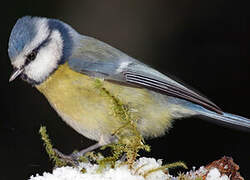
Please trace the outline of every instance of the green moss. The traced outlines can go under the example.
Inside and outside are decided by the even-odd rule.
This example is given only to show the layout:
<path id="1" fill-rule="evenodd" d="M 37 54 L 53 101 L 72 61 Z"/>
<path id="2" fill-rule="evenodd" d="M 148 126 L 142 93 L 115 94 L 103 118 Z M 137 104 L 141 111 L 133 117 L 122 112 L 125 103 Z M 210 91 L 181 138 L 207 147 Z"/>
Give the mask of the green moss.
<path id="1" fill-rule="evenodd" d="M 181 162 L 176 162 L 168 164 L 158 167 L 159 168 L 156 168 L 152 169 L 145 172 L 143 176 L 146 178 L 148 175 L 154 172 L 161 170 L 163 170 L 163 171 L 167 169 L 172 169 L 180 167 L 183 168 L 187 169 L 187 165 L 186 167 L 185 163 Z"/>
<path id="2" fill-rule="evenodd" d="M 195 178 L 191 178 L 187 175 L 183 173 L 180 173 L 177 178 L 177 180 L 203 180 L 203 178 L 201 177 L 197 177 L 194 179 Z"/>
<path id="3" fill-rule="evenodd" d="M 104 146 L 100 149 L 111 148 L 111 155 L 107 157 L 103 157 L 101 153 L 88 152 L 83 156 L 79 158 L 79 162 L 88 162 L 89 160 L 97 162 L 99 165 L 98 171 L 100 172 L 108 166 L 114 168 L 118 165 L 117 162 L 121 157 L 125 155 L 126 161 L 119 163 L 119 165 L 126 163 L 131 169 L 136 159 L 139 155 L 139 151 L 142 150 L 150 151 L 150 146 L 146 145 L 142 136 L 137 129 L 136 125 L 138 118 L 134 115 L 132 115 L 127 105 L 122 102 L 119 98 L 115 96 L 104 87 L 103 83 L 100 79 L 96 79 L 95 84 L 96 90 L 103 96 L 109 99 L 111 103 L 110 110 L 110 114 L 117 118 L 117 120 L 121 122 L 122 126 L 118 129 L 114 129 L 113 135 L 117 137 L 118 142 Z M 64 166 L 69 163 L 64 159 L 60 158 L 53 148 L 53 146 L 50 140 L 45 127 L 42 125 L 39 131 L 41 135 L 46 150 L 50 158 L 55 164 L 57 166 Z M 181 167 L 187 169 L 186 165 L 182 162 L 176 162 L 174 163 L 167 164 L 160 167 L 149 170 L 144 173 L 144 177 L 146 177 L 152 173 L 160 170 L 167 171 L 174 168 Z M 179 174 L 178 179 L 181 180 L 189 180 L 185 174 Z M 134 171 L 137 172 L 143 165 Z M 83 168 L 82 171 L 84 173 L 87 171 Z M 195 179 L 200 180 L 200 178 Z"/>
<path id="4" fill-rule="evenodd" d="M 198 177 L 194 180 L 202 180 L 202 177 Z"/>
<path id="5" fill-rule="evenodd" d="M 125 124 L 118 129 L 112 133 L 118 137 L 118 143 L 113 144 L 106 146 L 112 148 L 112 156 L 104 158 L 98 161 L 101 169 L 105 167 L 108 163 L 111 167 L 115 167 L 117 161 L 124 153 L 127 159 L 126 163 L 132 168 L 132 166 L 138 156 L 139 156 L 138 151 L 143 150 L 150 151 L 150 146 L 146 145 L 143 138 L 138 130 L 137 131 L 136 125 L 137 119 L 133 116 L 131 114 L 127 105 L 122 102 L 116 97 L 109 92 L 103 85 L 102 81 L 96 78 L 96 87 L 100 92 L 104 96 L 110 99 L 112 105 L 111 107 L 112 113 L 119 121 Z M 171 169 L 175 168 L 180 167 L 187 169 L 187 166 L 182 162 L 171 163 L 148 171 L 144 174 L 145 177 L 152 173 L 160 170 Z"/>
<path id="6" fill-rule="evenodd" d="M 101 148 L 104 149 L 108 147 L 112 149 L 112 155 L 107 157 L 103 157 L 103 155 L 99 153 L 89 152 L 87 153 L 78 160 L 81 162 L 88 162 L 89 160 L 97 162 L 99 164 L 99 168 L 97 172 L 101 173 L 103 169 L 107 167 L 108 166 L 112 168 L 114 168 L 117 166 L 117 160 L 125 153 L 127 157 L 127 161 L 123 162 L 120 162 L 118 165 L 127 164 L 132 168 L 134 162 L 138 156 L 139 156 L 138 151 L 142 149 L 149 151 L 148 146 L 143 143 L 143 139 L 139 138 L 136 136 L 132 138 L 138 138 L 129 143 L 128 139 L 124 141 L 118 141 L 118 143 L 109 145 Z M 46 127 L 45 126 L 41 126 L 39 132 L 44 143 L 45 148 L 47 153 L 48 154 L 50 159 L 54 162 L 57 167 L 65 166 L 70 163 L 69 162 L 62 158 L 58 156 L 58 155 L 55 151 L 47 133 Z M 156 172 L 157 171 L 167 171 L 174 168 L 181 167 L 187 169 L 187 166 L 182 162 L 176 162 L 168 164 L 159 167 L 151 169 L 145 172 L 143 175 L 145 178 L 152 173 Z M 182 173 L 181 172 L 178 176 L 178 180 L 191 180 L 188 176 Z M 135 174 L 142 168 L 146 165 L 142 165 L 135 170 Z M 81 171 L 82 173 L 86 173 L 86 169 L 82 168 Z M 198 177 L 194 180 L 202 180 L 202 177 Z"/>
<path id="7" fill-rule="evenodd" d="M 65 166 L 67 163 L 68 162 L 64 161 L 58 157 L 56 152 L 54 151 L 53 146 L 51 142 L 47 133 L 46 127 L 45 126 L 41 126 L 39 130 L 40 136 L 41 134 L 41 140 L 42 138 L 47 154 L 48 154 L 50 159 L 54 162 L 57 167 Z"/>
<path id="8" fill-rule="evenodd" d="M 103 160 L 98 161 L 100 165 L 100 167 L 104 167 L 106 164 L 110 164 L 113 168 L 115 166 L 115 162 L 124 154 L 126 154 L 126 159 L 127 159 L 126 163 L 131 167 L 136 159 L 139 155 L 138 153 L 140 150 L 144 150 L 148 151 L 150 150 L 149 146 L 145 144 L 144 140 L 140 133 L 137 129 L 136 126 L 137 118 L 131 114 L 131 113 L 127 105 L 122 102 L 118 97 L 116 97 L 112 94 L 103 86 L 103 82 L 101 80 L 97 79 L 96 78 L 95 84 L 96 82 L 96 87 L 97 89 L 100 93 L 111 101 L 111 114 L 116 117 L 119 121 L 123 123 L 123 124 L 120 128 L 116 129 L 115 128 L 112 134 L 118 138 L 118 142 L 117 143 L 106 146 L 106 147 L 110 147 L 112 150 L 112 156 L 101 159 Z"/>

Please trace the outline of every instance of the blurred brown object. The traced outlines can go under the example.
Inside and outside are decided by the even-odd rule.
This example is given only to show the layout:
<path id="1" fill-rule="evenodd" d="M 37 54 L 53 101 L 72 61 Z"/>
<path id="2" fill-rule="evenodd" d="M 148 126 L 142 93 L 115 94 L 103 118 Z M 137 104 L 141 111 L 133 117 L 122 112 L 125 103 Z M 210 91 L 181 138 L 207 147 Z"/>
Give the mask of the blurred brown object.
<path id="1" fill-rule="evenodd" d="M 234 163 L 232 158 L 224 156 L 221 159 L 213 161 L 212 163 L 208 164 L 205 168 L 208 170 L 215 168 L 217 168 L 223 176 L 223 174 L 224 174 L 228 176 L 231 180 L 244 180 L 244 179 L 240 174 L 238 171 L 239 170 L 239 166 L 235 163 Z"/>

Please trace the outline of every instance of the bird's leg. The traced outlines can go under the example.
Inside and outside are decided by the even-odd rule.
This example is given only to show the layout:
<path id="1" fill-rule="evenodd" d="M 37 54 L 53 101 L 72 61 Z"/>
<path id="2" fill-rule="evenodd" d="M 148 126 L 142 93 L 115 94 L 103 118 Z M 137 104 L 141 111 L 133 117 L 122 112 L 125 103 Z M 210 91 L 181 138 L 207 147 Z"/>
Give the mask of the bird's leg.
<path id="1" fill-rule="evenodd" d="M 127 158 L 127 154 L 125 153 L 121 156 L 120 160 L 121 162 L 125 162 Z"/>
<path id="2" fill-rule="evenodd" d="M 102 135 L 101 137 L 98 143 L 97 143 L 93 145 L 78 152 L 73 153 L 69 156 L 73 156 L 76 160 L 77 159 L 82 156 L 88 152 L 89 152 L 98 148 L 105 145 L 110 144 L 116 141 L 118 139 L 114 136 L 111 136 L 107 141 L 107 139 L 105 140 Z"/>
<path id="3" fill-rule="evenodd" d="M 82 151 L 77 152 L 73 152 L 70 156 L 74 158 L 74 159 L 78 159 L 82 156 L 88 152 L 92 151 L 102 146 L 99 142 L 95 144 L 91 146 L 90 146 L 87 148 L 80 150 Z"/>
<path id="4" fill-rule="evenodd" d="M 118 139 L 114 136 L 111 136 L 108 140 L 103 138 L 103 136 L 102 135 L 98 143 L 95 144 L 78 152 L 73 152 L 72 154 L 68 155 L 66 155 L 62 153 L 58 150 L 57 149 L 53 149 L 57 155 L 57 156 L 61 158 L 65 161 L 69 163 L 74 165 L 78 165 L 78 161 L 77 160 L 82 156 L 88 152 L 89 152 L 98 148 L 105 145 L 115 142 Z"/>
<path id="5" fill-rule="evenodd" d="M 56 156 L 60 157 L 63 161 L 67 161 L 66 162 L 75 166 L 79 165 L 78 164 L 78 159 L 85 154 L 102 146 L 103 145 L 99 142 L 95 144 L 78 152 L 74 152 L 69 155 L 66 155 L 58 150 L 54 148 L 54 150 L 53 148 L 54 152 L 58 155 Z"/>

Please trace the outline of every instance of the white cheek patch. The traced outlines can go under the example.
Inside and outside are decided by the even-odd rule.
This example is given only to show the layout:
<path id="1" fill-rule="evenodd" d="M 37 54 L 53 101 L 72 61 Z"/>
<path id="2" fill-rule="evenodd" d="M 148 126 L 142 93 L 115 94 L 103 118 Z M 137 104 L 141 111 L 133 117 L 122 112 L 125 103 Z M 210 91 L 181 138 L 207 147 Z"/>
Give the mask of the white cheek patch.
<path id="1" fill-rule="evenodd" d="M 32 62 L 26 67 L 24 72 L 29 78 L 38 82 L 41 82 L 47 78 L 53 71 L 58 66 L 58 62 L 59 62 L 62 56 L 63 45 L 63 41 L 59 31 L 55 30 L 51 33 L 51 34 L 49 43 L 44 47 L 41 47 L 38 54 L 37 55 L 36 59 Z"/>

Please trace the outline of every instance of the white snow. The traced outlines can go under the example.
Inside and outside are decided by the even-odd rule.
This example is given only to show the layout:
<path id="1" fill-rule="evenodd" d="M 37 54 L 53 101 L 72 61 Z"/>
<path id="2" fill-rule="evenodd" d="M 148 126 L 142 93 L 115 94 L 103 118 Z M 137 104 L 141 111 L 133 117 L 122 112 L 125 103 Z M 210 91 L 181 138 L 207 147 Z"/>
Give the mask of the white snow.
<path id="1" fill-rule="evenodd" d="M 104 169 L 102 173 L 97 173 L 98 165 L 93 165 L 89 163 L 83 163 L 77 168 L 69 167 L 65 167 L 57 168 L 51 173 L 46 173 L 46 172 L 41 176 L 37 174 L 36 176 L 31 176 L 29 180 L 90 180 L 88 179 L 95 180 L 145 180 L 143 176 L 144 173 L 151 169 L 155 168 L 160 167 L 161 163 L 161 161 L 156 161 L 155 159 L 151 158 L 140 158 L 135 164 L 133 170 L 130 170 L 127 165 L 117 165 L 116 169 L 108 168 Z M 159 171 L 152 173 L 146 177 L 146 180 L 153 180 L 153 179 L 164 180 L 170 176 L 166 175 L 163 171 Z M 80 170 L 83 168 L 85 168 L 87 172 L 83 174 Z"/>
<path id="2" fill-rule="evenodd" d="M 212 168 L 214 169 L 211 169 L 207 175 L 206 180 L 230 180 L 228 176 L 224 175 L 221 176 L 221 175 L 218 169 L 216 168 Z"/>
<path id="3" fill-rule="evenodd" d="M 162 161 L 151 158 L 142 157 L 135 162 L 133 167 L 131 170 L 127 165 L 123 165 L 119 162 L 117 162 L 116 168 L 112 169 L 113 168 L 106 168 L 100 173 L 97 172 L 98 168 L 98 165 L 89 163 L 82 163 L 77 167 L 62 167 L 54 169 L 52 173 L 45 172 L 41 175 L 38 174 L 34 176 L 31 176 L 29 180 L 167 180 L 165 179 L 172 180 L 177 180 L 177 178 L 165 173 L 161 170 L 157 171 L 151 173 L 145 177 L 144 176 L 148 171 L 159 167 L 162 165 Z M 220 172 L 215 168 L 210 170 L 206 179 L 207 180 L 230 180 L 226 175 L 221 176 Z M 203 166 L 201 168 L 195 171 L 195 168 L 186 174 L 190 179 L 194 179 L 198 175 L 204 175 L 207 171 Z M 87 171 L 84 173 L 80 171 L 83 168 Z"/>
<path id="4" fill-rule="evenodd" d="M 201 166 L 200 168 L 196 170 L 196 168 L 195 167 L 191 168 L 193 169 L 191 170 L 185 174 L 185 175 L 191 179 L 195 179 L 198 177 L 196 176 L 201 176 L 205 175 L 208 171 L 204 166 Z"/>

